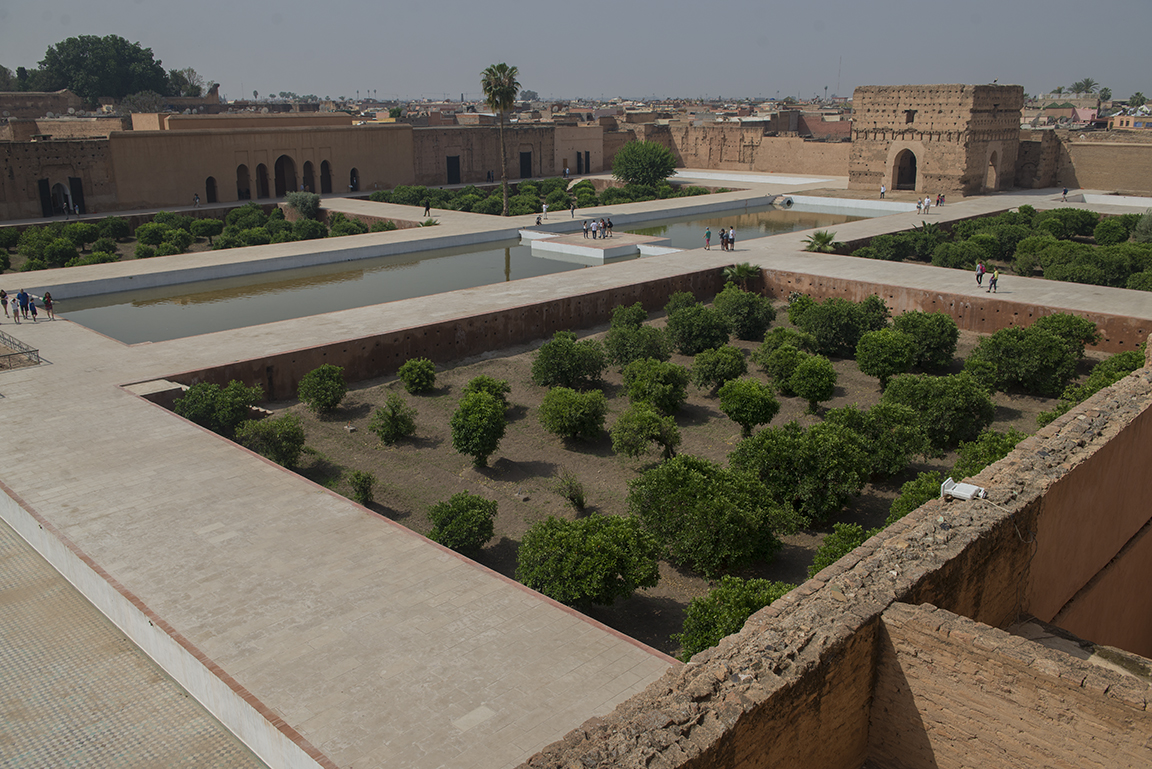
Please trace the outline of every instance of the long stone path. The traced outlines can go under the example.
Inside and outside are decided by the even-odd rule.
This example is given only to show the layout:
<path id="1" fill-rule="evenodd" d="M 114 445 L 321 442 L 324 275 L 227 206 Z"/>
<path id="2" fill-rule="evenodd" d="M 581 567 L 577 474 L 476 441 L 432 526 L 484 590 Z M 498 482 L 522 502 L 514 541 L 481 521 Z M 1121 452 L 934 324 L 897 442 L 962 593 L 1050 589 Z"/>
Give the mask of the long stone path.
<path id="1" fill-rule="evenodd" d="M 742 242 L 734 253 L 691 251 L 453 293 L 439 298 L 409 300 L 161 343 L 126 346 L 63 320 L 5 328 L 45 356 L 44 365 L 0 374 L 0 420 L 3 436 L 35 436 L 35 441 L 0 440 L 0 514 L 127 635 L 271 766 L 512 767 L 593 715 L 602 714 L 660 677 L 674 662 L 127 392 L 122 386 L 184 371 L 558 298 L 738 261 L 945 290 L 971 290 L 967 272 L 797 252 L 803 233 Z M 1152 320 L 1152 295 L 1011 277 L 1003 282 L 1020 299 L 1063 308 L 1090 307 Z M 961 218 L 1042 199 L 1042 194 L 968 199 L 929 216 Z M 840 240 L 905 228 L 923 217 L 900 214 L 838 226 Z"/>

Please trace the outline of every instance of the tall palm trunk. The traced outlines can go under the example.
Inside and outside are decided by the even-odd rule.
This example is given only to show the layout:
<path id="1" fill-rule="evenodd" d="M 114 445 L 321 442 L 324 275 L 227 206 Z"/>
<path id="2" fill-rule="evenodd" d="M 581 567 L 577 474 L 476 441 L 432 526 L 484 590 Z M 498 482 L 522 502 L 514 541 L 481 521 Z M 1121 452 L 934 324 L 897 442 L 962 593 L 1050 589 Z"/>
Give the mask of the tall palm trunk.
<path id="1" fill-rule="evenodd" d="M 504 113 L 501 109 L 499 113 L 499 134 L 501 150 L 501 161 L 502 159 L 501 173 L 503 197 L 503 211 L 502 215 L 506 217 L 509 215 L 509 201 L 507 177 L 507 169 L 506 146 L 504 136 Z"/>

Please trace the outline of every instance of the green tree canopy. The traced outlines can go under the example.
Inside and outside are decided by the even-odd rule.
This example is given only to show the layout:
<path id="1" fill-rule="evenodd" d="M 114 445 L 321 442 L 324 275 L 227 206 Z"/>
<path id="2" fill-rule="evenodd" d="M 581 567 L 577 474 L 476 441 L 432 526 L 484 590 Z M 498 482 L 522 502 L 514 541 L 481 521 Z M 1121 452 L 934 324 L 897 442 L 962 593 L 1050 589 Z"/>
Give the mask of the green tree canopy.
<path id="1" fill-rule="evenodd" d="M 516 577 L 520 582 L 562 603 L 573 605 L 612 604 L 617 597 L 628 597 L 639 587 L 653 587 L 659 582 L 659 545 L 635 518 L 595 514 L 573 521 L 550 517 L 534 525 L 525 533 L 519 549 Z"/>
<path id="2" fill-rule="evenodd" d="M 645 141 L 630 141 L 617 152 L 612 161 L 613 177 L 627 184 L 640 184 L 654 187 L 675 173 L 676 158 L 669 149 L 655 142 Z"/>
<path id="3" fill-rule="evenodd" d="M 762 579 L 742 579 L 732 576 L 724 576 L 717 587 L 705 596 L 693 599 L 687 608 L 682 633 L 673 636 L 673 640 L 680 643 L 683 648 L 680 659 L 686 662 L 699 652 L 716 645 L 725 637 L 740 631 L 748 618 L 754 613 L 789 592 L 796 585 Z"/>
<path id="4" fill-rule="evenodd" d="M 104 36 L 84 35 L 67 39 L 49 47 L 40 65 L 48 87 L 54 90 L 66 88 L 90 102 L 94 102 L 100 97 L 122 98 L 130 94 L 148 91 L 164 94 L 169 91 L 169 78 L 159 61 L 154 60 L 152 50 L 115 35 Z"/>
<path id="5" fill-rule="evenodd" d="M 729 570 L 740 569 L 757 560 L 771 556 L 780 545 L 775 533 L 780 528 L 782 512 L 768 497 L 763 487 L 752 475 L 728 470 L 715 463 L 694 456 L 680 455 L 667 460 L 629 483 L 628 508 L 662 544 L 671 559 L 705 575 L 717 575 Z"/>

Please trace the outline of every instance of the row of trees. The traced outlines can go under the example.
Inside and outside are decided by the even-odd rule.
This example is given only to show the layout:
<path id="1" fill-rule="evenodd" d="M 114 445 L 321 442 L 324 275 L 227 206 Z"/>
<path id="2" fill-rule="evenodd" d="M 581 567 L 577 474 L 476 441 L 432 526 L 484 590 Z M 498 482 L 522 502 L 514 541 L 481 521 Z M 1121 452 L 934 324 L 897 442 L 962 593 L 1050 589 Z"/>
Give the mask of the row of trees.
<path id="1" fill-rule="evenodd" d="M 115 35 L 100 36 L 83 35 L 67 39 L 49 47 L 36 70 L 18 66 L 15 72 L 0 66 L 0 90 L 29 91 L 50 91 L 68 89 L 93 105 L 101 97 L 122 98 L 143 92 L 150 92 L 161 95 L 199 97 L 210 85 L 192 68 L 164 70 L 161 61 L 155 59 L 152 50 Z"/>
<path id="2" fill-rule="evenodd" d="M 319 211 L 319 196 L 313 193 L 293 192 L 288 195 L 288 203 L 302 213 L 302 217 L 293 223 L 286 219 L 283 210 L 274 207 L 268 214 L 254 201 L 230 210 L 224 219 L 198 218 L 171 212 L 160 212 L 134 230 L 123 217 L 107 217 L 98 221 L 56 222 L 19 231 L 14 228 L 0 228 L 0 273 L 10 268 L 10 252 L 13 248 L 25 259 L 19 270 L 28 271 L 119 261 L 122 245 L 133 237 L 137 240 L 132 253 L 136 259 L 185 253 L 197 239 L 207 239 L 210 248 L 216 250 L 395 230 L 398 226 L 390 220 L 377 221 L 370 225 L 335 211 L 322 222 Z M 433 226 L 437 222 L 430 218 L 420 226 Z"/>
<path id="3" fill-rule="evenodd" d="M 948 231 L 932 222 L 910 231 L 877 236 L 867 245 L 852 252 L 853 256 L 894 261 L 921 261 L 944 267 L 971 270 L 978 264 L 1010 264 L 1015 273 L 1025 276 L 1039 274 L 1048 279 L 1152 291 L 1152 212 L 1105 217 L 1085 209 L 1065 208 L 1040 211 L 1026 205 L 1014 211 L 958 222 Z"/>

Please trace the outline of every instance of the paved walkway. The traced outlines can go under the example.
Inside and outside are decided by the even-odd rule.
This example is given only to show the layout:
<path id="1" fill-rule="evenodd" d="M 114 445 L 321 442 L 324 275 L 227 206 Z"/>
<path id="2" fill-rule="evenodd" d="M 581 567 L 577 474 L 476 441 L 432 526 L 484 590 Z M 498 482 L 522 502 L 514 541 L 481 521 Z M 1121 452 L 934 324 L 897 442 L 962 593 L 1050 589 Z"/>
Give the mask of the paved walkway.
<path id="1" fill-rule="evenodd" d="M 136 767 L 140 766 L 239 769 L 265 765 L 146 656 L 7 525 L 0 520 L 0 767 Z"/>
<path id="2" fill-rule="evenodd" d="M 23 325 L 10 331 L 43 352 L 47 364 L 0 374 L 0 407 L 6 436 L 35 436 L 35 441 L 0 440 L 0 478 L 27 507 L 0 498 L 0 509 L 26 537 L 69 542 L 72 550 L 104 571 L 88 577 L 114 586 L 147 620 L 142 636 L 164 625 L 197 660 L 192 678 L 208 670 L 255 713 L 256 729 L 272 730 L 310 756 L 297 766 L 512 767 L 591 716 L 601 714 L 658 678 L 673 662 L 122 390 L 118 385 L 351 338 L 539 302 L 740 261 L 840 276 L 867 275 L 868 280 L 960 290 L 972 281 L 967 272 L 797 252 L 801 233 L 741 242 L 734 253 L 697 250 L 451 293 L 435 300 L 415 299 L 196 337 L 128 347 L 65 321 Z M 1072 309 L 1083 307 L 1152 319 L 1152 296 L 1136 292 L 1006 277 L 1003 286 L 1025 301 Z M 928 215 L 929 219 L 959 218 L 1044 199 L 1039 194 L 969 199 Z M 927 217 L 900 214 L 837 226 L 841 240 L 907 227 Z M 230 729 L 245 729 L 213 697 L 203 697 Z M 666 200 L 634 205 L 649 217 Z M 418 241 L 425 233 L 408 229 L 401 236 Z"/>

